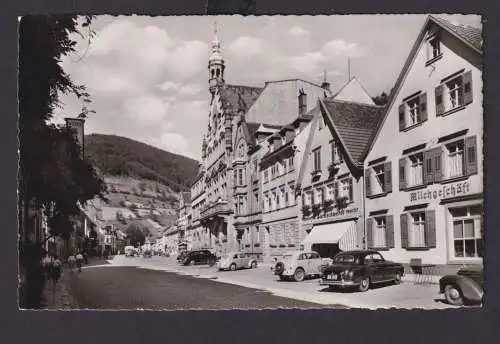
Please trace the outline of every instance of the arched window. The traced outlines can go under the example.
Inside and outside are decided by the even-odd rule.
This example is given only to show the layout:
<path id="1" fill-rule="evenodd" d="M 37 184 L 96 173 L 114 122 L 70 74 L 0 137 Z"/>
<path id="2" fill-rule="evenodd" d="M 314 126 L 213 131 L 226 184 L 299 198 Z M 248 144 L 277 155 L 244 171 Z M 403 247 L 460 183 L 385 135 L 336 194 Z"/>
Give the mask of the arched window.
<path id="1" fill-rule="evenodd" d="M 216 69 L 216 74 L 217 78 L 220 77 L 220 69 Z"/>
<path id="2" fill-rule="evenodd" d="M 213 78 L 215 74 L 215 70 L 213 69 L 212 68 L 211 73 L 212 78 Z"/>
<path id="3" fill-rule="evenodd" d="M 237 149 L 237 153 L 238 157 L 244 158 L 243 157 L 245 156 L 246 152 L 246 145 L 243 139 L 242 138 L 239 142 Z"/>

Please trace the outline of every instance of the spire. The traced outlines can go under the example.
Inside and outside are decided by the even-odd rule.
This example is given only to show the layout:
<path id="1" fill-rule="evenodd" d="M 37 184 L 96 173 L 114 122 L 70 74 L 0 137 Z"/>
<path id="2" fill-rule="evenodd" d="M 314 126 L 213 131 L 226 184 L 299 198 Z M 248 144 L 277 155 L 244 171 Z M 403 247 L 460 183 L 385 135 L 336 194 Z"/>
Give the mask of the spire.
<path id="1" fill-rule="evenodd" d="M 214 21 L 214 39 L 212 42 L 212 50 L 209 59 L 208 67 L 209 71 L 209 88 L 211 93 L 214 94 L 216 87 L 224 84 L 224 74 L 225 64 L 221 54 L 221 45 L 218 36 L 218 28 L 217 23 L 218 22 Z"/>
<path id="2" fill-rule="evenodd" d="M 220 42 L 217 35 L 218 31 L 217 23 L 218 22 L 214 21 L 214 39 L 212 42 L 212 52 L 210 57 L 210 61 L 217 60 L 222 60 L 221 54 Z"/>

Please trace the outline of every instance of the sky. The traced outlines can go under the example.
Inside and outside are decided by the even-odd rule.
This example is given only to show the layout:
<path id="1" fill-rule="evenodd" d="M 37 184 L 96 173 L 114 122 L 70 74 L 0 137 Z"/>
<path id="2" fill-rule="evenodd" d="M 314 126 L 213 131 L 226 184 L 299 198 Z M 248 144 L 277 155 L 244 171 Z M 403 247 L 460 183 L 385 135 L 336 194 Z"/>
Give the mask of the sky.
<path id="1" fill-rule="evenodd" d="M 209 109 L 208 74 L 207 66 L 216 23 L 223 56 L 226 64 L 225 77 L 226 83 L 263 87 L 266 81 L 299 78 L 320 84 L 325 73 L 334 93 L 348 81 L 348 57 L 350 61 L 350 75 L 356 77 L 372 97 L 391 89 L 425 20 L 426 15 L 349 15 L 327 16 L 271 16 L 247 17 L 235 16 L 174 16 L 168 17 L 132 16 L 99 16 L 91 23 L 96 35 L 89 41 L 87 28 L 82 30 L 83 38 L 74 36 L 78 43 L 76 52 L 64 58 L 61 63 L 65 71 L 78 83 L 85 84 L 92 99 L 90 108 L 96 112 L 87 118 L 85 130 L 87 134 L 98 133 L 124 136 L 172 152 L 200 160 L 202 136 L 206 130 Z M 73 117 L 80 113 L 83 103 L 74 97 L 62 94 L 63 107 L 54 115 L 54 122 L 63 122 L 65 117 Z M 472 15 L 439 15 L 453 23 L 481 27 L 480 17 Z"/>

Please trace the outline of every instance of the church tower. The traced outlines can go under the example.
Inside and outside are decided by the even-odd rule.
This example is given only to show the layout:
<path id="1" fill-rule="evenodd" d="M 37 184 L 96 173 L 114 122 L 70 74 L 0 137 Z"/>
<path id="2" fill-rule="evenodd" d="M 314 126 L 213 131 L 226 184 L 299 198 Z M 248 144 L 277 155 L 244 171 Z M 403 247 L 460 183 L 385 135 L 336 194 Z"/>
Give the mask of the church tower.
<path id="1" fill-rule="evenodd" d="M 215 38 L 212 42 L 212 50 L 211 54 L 209 58 L 208 68 L 209 74 L 209 90 L 213 95 L 217 87 L 224 84 L 224 74 L 225 64 L 222 58 L 221 53 L 220 42 L 217 35 L 217 25 L 218 24 L 214 23 Z"/>

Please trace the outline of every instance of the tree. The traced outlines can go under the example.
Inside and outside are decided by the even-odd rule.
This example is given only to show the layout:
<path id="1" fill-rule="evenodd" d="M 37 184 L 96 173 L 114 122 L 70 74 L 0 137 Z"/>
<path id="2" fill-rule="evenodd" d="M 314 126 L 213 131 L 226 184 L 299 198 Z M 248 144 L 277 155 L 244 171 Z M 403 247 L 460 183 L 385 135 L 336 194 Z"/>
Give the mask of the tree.
<path id="1" fill-rule="evenodd" d="M 126 228 L 125 232 L 127 236 L 127 239 L 129 239 L 131 245 L 134 246 L 139 246 L 144 244 L 146 237 L 141 228 L 137 223 L 132 223 Z"/>
<path id="2" fill-rule="evenodd" d="M 373 101 L 376 105 L 383 106 L 387 105 L 388 101 L 388 96 L 385 91 L 379 95 L 375 97 L 372 98 Z"/>

